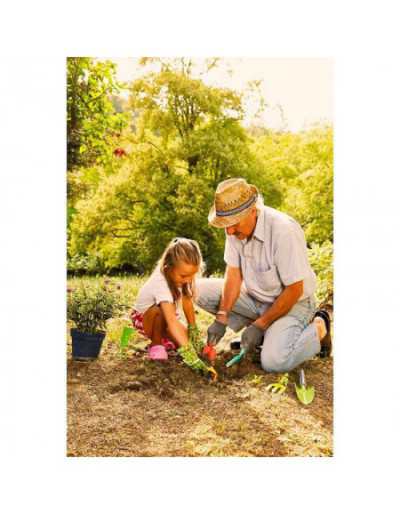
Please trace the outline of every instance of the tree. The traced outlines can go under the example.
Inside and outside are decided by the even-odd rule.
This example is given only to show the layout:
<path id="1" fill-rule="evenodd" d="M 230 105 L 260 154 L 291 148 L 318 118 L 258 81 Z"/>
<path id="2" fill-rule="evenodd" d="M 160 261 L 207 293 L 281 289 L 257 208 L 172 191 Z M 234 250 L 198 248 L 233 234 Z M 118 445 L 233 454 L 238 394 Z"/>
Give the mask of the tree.
<path id="1" fill-rule="evenodd" d="M 302 226 L 305 231 L 308 242 L 322 243 L 333 238 L 333 131 L 331 126 L 317 126 L 310 130 L 299 133 L 281 132 L 273 132 L 255 139 L 252 146 L 252 150 L 262 164 L 264 175 L 268 175 L 279 191 L 280 200 L 276 197 L 276 206 L 294 217 Z"/>
<path id="2" fill-rule="evenodd" d="M 96 163 L 104 157 L 108 150 L 108 142 L 115 134 L 120 133 L 127 123 L 126 114 L 116 112 L 110 97 L 119 91 L 120 86 L 115 79 L 115 65 L 109 61 L 103 62 L 85 57 L 68 57 L 67 62 L 67 166 L 68 170 L 78 166 L 86 166 Z"/>
<path id="3" fill-rule="evenodd" d="M 300 164 L 297 177 L 289 185 L 282 207 L 299 221 L 305 230 L 307 241 L 321 244 L 328 240 L 333 242 L 333 132 L 332 127 L 317 127 L 302 135 L 302 142 L 299 153 L 299 160 Z"/>
<path id="4" fill-rule="evenodd" d="M 270 179 L 260 176 L 260 164 L 250 150 L 250 140 L 240 123 L 243 113 L 240 95 L 234 91 L 208 86 L 200 78 L 192 77 L 191 60 L 175 60 L 160 63 L 160 72 L 147 74 L 132 84 L 131 106 L 135 116 L 135 136 L 131 153 L 124 167 L 111 176 L 105 178 L 94 194 L 76 205 L 78 211 L 72 223 L 71 252 L 87 252 L 99 256 L 109 268 L 130 264 L 148 271 L 152 268 L 169 240 L 176 235 L 190 237 L 198 241 L 206 259 L 209 273 L 223 268 L 223 231 L 214 231 L 208 226 L 207 217 L 217 184 L 226 178 L 241 176 L 258 185 L 269 199 L 276 191 Z"/>

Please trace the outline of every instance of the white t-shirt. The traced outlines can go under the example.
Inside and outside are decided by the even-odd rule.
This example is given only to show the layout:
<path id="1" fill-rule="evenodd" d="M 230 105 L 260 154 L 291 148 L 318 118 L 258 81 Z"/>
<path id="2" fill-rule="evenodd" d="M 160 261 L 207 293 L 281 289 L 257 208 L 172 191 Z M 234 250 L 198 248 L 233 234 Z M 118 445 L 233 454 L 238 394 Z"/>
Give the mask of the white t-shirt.
<path id="1" fill-rule="evenodd" d="M 304 291 L 300 300 L 313 296 L 316 286 L 316 276 L 309 263 L 305 238 L 303 230 L 295 220 L 286 214 L 264 205 L 259 214 L 253 237 L 249 240 L 239 240 L 234 236 L 226 236 L 224 260 L 230 266 L 240 268 L 242 273 L 245 286 L 249 295 L 262 302 L 273 303 L 285 287 L 298 281 L 303 280 Z"/>
<path id="2" fill-rule="evenodd" d="M 139 291 L 134 309 L 142 313 L 146 312 L 146 310 L 154 305 L 157 305 L 161 302 L 168 302 L 173 303 L 177 306 L 176 302 L 174 300 L 165 277 L 161 272 L 158 265 L 149 278 Z"/>

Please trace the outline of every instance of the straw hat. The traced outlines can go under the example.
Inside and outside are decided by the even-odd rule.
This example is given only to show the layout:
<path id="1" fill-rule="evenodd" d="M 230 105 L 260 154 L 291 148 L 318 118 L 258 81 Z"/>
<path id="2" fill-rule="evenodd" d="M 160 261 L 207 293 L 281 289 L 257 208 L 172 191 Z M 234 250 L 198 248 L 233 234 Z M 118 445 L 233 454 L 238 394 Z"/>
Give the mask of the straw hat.
<path id="1" fill-rule="evenodd" d="M 247 215 L 256 202 L 259 194 L 258 189 L 253 185 L 247 183 L 245 179 L 241 178 L 233 178 L 224 181 L 219 184 L 216 190 L 214 204 L 209 213 L 208 218 L 209 224 L 215 227 L 222 228 L 228 227 L 237 223 Z"/>

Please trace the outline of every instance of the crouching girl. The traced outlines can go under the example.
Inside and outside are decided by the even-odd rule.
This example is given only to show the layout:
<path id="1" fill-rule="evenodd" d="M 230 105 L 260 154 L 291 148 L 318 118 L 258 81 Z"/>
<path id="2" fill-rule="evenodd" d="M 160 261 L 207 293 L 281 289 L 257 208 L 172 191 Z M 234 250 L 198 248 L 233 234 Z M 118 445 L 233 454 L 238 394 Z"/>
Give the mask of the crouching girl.
<path id="1" fill-rule="evenodd" d="M 201 253 L 198 243 L 194 240 L 183 238 L 175 238 L 168 245 L 152 274 L 140 290 L 132 314 L 132 319 L 134 327 L 151 340 L 148 350 L 150 359 L 163 360 L 168 358 L 167 351 L 176 349 L 186 364 L 195 369 L 209 371 L 209 367 L 199 359 L 197 352 L 201 351 L 201 347 L 197 348 L 191 342 L 199 341 L 195 326 L 195 313 L 193 303 L 193 298 L 195 291 L 195 276 L 203 269 L 203 262 Z M 188 326 L 187 328 L 179 319 L 177 308 L 180 300 Z"/>

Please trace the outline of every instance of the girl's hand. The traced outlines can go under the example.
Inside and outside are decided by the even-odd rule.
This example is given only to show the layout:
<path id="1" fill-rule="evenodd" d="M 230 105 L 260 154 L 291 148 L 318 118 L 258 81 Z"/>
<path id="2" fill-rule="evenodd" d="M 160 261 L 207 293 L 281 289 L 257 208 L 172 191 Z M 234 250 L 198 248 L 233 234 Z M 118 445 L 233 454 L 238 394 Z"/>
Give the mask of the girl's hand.
<path id="1" fill-rule="evenodd" d="M 188 333 L 187 329 L 177 318 L 176 313 L 176 309 L 175 304 L 168 302 L 161 302 L 160 305 L 163 314 L 167 325 L 167 332 L 171 339 L 175 342 L 180 346 L 187 345 L 188 341 Z"/>

